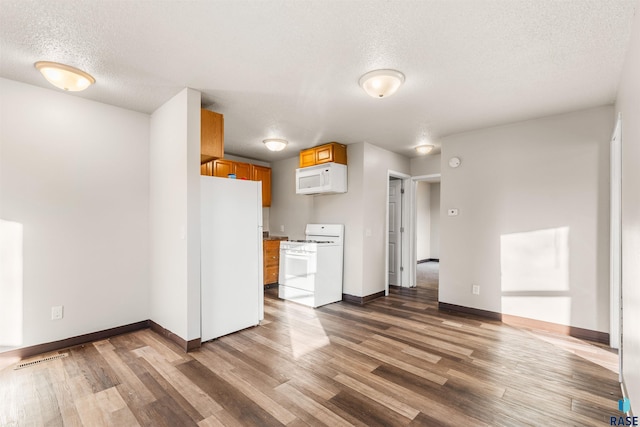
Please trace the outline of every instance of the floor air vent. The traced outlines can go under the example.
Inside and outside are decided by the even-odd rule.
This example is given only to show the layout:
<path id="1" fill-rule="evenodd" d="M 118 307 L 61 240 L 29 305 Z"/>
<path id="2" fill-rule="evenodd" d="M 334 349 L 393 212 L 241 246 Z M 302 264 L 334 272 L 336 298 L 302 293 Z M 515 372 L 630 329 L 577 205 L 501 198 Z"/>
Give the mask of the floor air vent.
<path id="1" fill-rule="evenodd" d="M 62 353 L 60 354 L 59 354 L 43 358 L 26 362 L 18 364 L 14 369 L 15 370 L 26 368 L 42 363 L 67 357 L 69 353 Z"/>

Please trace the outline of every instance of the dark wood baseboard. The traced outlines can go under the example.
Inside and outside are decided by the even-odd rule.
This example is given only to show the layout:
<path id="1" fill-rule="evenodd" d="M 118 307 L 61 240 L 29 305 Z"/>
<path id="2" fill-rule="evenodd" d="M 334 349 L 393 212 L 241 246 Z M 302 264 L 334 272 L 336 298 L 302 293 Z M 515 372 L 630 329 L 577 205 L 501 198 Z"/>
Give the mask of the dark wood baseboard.
<path id="1" fill-rule="evenodd" d="M 149 319 L 149 326 L 151 330 L 162 336 L 175 343 L 186 352 L 196 349 L 201 347 L 201 339 L 199 338 L 188 341 L 153 321 Z"/>
<path id="2" fill-rule="evenodd" d="M 67 338 L 62 340 L 46 343 L 10 350 L 0 353 L 0 357 L 14 357 L 25 358 L 40 354 L 64 349 L 92 342 L 103 340 L 115 336 L 143 329 L 150 328 L 155 332 L 180 346 L 186 353 L 201 347 L 201 338 L 187 341 L 151 320 L 145 320 L 139 322 L 73 337 Z"/>
<path id="3" fill-rule="evenodd" d="M 506 324 L 525 328 L 546 331 L 571 336 L 577 338 L 605 344 L 610 344 L 610 337 L 608 333 L 590 330 L 576 327 L 557 324 L 533 319 L 510 315 L 447 303 L 439 302 L 439 310 L 453 312 L 458 312 L 476 315 L 478 316 L 501 321 Z"/>
<path id="4" fill-rule="evenodd" d="M 429 262 L 439 262 L 439 259 L 433 258 L 430 258 L 426 259 L 418 260 L 417 263 L 418 264 Z"/>
<path id="5" fill-rule="evenodd" d="M 363 305 L 375 299 L 385 296 L 385 291 L 381 291 L 367 296 L 361 297 L 355 296 L 347 294 L 342 294 L 342 301 L 353 304 L 359 305 Z"/>
<path id="6" fill-rule="evenodd" d="M 504 314 L 503 313 L 502 318 L 503 323 L 509 324 L 515 326 L 539 330 L 567 335 L 577 338 L 607 344 L 611 343 L 609 333 L 585 329 L 577 327 L 558 324 L 539 320 Z"/>
<path id="7" fill-rule="evenodd" d="M 443 311 L 452 312 L 457 312 L 475 315 L 495 320 L 502 321 L 502 314 L 500 313 L 485 310 L 469 307 L 452 304 L 443 302 L 439 302 L 438 305 L 439 310 Z"/>
<path id="8" fill-rule="evenodd" d="M 103 340 L 115 336 L 147 328 L 149 327 L 149 320 L 145 320 L 139 322 L 95 332 L 47 343 L 30 346 L 12 350 L 0 353 L 1 357 L 18 357 L 23 358 L 30 357 L 35 355 L 67 348 L 96 341 Z"/>

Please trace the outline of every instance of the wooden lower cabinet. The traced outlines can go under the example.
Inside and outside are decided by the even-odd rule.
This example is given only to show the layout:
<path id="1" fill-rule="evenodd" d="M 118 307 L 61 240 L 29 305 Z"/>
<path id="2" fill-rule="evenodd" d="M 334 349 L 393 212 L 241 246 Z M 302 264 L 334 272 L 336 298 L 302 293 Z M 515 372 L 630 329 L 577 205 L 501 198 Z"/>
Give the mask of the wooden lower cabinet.
<path id="1" fill-rule="evenodd" d="M 263 242 L 263 282 L 265 286 L 271 284 L 278 283 L 279 275 L 279 256 L 280 240 L 272 239 L 265 239 Z M 281 239 L 286 241 L 286 238 Z"/>

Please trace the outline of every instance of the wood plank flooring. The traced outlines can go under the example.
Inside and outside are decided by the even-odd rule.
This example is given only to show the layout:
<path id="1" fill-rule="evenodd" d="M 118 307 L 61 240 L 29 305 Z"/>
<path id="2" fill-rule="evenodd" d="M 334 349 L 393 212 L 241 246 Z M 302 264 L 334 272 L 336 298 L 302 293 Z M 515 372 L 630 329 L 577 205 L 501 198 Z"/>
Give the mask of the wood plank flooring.
<path id="1" fill-rule="evenodd" d="M 394 290 L 389 297 L 381 298 L 362 307 L 339 302 L 315 310 L 277 299 L 276 288 L 266 291 L 264 324 L 204 344 L 200 350 L 185 355 L 178 347 L 148 329 L 69 349 L 69 356 L 15 371 L 13 366 L 0 370 L 0 426 L 308 426 L 416 426 L 522 426 L 609 425 L 609 416 L 617 416 L 617 401 L 621 396 L 615 370 L 617 356 L 604 347 L 568 337 L 514 328 L 491 320 L 439 312 L 430 289 Z"/>

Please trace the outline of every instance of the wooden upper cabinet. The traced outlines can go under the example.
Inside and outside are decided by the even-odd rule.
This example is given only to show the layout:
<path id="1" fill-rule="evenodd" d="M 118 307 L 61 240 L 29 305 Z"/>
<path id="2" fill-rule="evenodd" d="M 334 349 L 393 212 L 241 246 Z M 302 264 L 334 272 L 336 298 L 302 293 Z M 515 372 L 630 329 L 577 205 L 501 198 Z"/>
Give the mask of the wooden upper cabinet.
<path id="1" fill-rule="evenodd" d="M 202 163 L 201 166 L 201 175 L 212 176 L 213 176 L 213 161 L 207 161 L 209 162 Z"/>
<path id="2" fill-rule="evenodd" d="M 326 163 L 333 162 L 347 165 L 347 152 L 346 145 L 335 142 L 330 143 L 300 151 L 299 164 L 301 168 Z"/>
<path id="3" fill-rule="evenodd" d="M 257 165 L 225 159 L 218 159 L 201 164 L 201 175 L 206 175 L 227 178 L 229 174 L 235 174 L 237 179 L 244 179 L 262 182 L 262 207 L 270 207 L 271 203 L 271 168 Z"/>
<path id="4" fill-rule="evenodd" d="M 316 152 L 314 148 L 304 150 L 300 151 L 299 163 L 299 167 L 301 168 L 315 165 L 316 161 L 315 156 L 316 156 Z"/>
<path id="5" fill-rule="evenodd" d="M 262 182 L 262 207 L 270 207 L 271 203 L 271 168 L 256 165 L 252 165 L 252 180 Z"/>
<path id="6" fill-rule="evenodd" d="M 224 154 L 224 118 L 222 114 L 216 113 L 205 109 L 201 109 L 201 163 L 204 163 L 214 159 L 222 158 Z"/>
<path id="7" fill-rule="evenodd" d="M 234 162 L 230 160 L 219 159 L 214 161 L 213 162 L 213 172 L 212 176 L 218 177 L 222 177 L 227 178 L 229 174 L 234 173 Z"/>
<path id="8" fill-rule="evenodd" d="M 241 179 L 252 180 L 252 165 L 248 163 L 240 162 L 234 162 L 234 169 L 233 169 L 237 179 Z"/>

